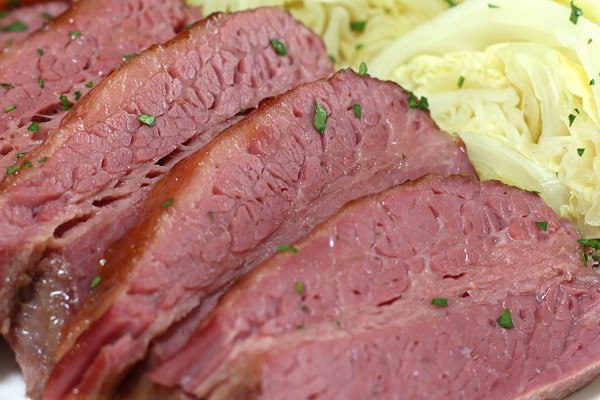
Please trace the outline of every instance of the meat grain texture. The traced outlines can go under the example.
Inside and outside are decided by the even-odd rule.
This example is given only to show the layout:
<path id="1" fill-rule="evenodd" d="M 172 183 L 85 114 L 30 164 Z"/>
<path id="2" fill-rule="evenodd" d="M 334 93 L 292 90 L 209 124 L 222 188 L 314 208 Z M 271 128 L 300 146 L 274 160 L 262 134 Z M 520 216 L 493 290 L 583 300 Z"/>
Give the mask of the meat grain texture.
<path id="1" fill-rule="evenodd" d="M 231 15 L 216 14 L 186 30 L 174 39 L 131 58 L 77 103 L 43 144 L 20 160 L 35 165 L 8 176 L 0 186 L 0 270 L 3 274 L 2 301 L 4 317 L 10 309 L 15 309 L 8 338 L 16 351 L 32 395 L 38 393 L 54 361 L 53 356 L 63 325 L 89 291 L 105 250 L 134 223 L 151 187 L 177 162 L 200 148 L 223 130 L 243 118 L 239 110 L 255 108 L 263 98 L 280 93 L 300 83 L 330 75 L 333 68 L 320 38 L 279 9 L 268 8 Z M 287 55 L 278 54 L 270 42 L 271 38 L 279 38 L 287 44 Z M 163 18 L 164 11 L 155 10 L 155 17 Z"/>
<path id="2" fill-rule="evenodd" d="M 100 286 L 93 292 L 64 335 L 59 354 L 62 358 L 45 389 L 46 399 L 58 399 L 71 394 L 111 396 L 118 382 L 129 367 L 143 358 L 151 341 L 187 315 L 193 321 L 203 319 L 234 278 L 275 252 L 277 246 L 292 243 L 333 214 L 348 201 L 433 172 L 445 174 L 474 171 L 460 143 L 438 128 L 425 111 L 408 108 L 408 93 L 394 83 L 381 81 L 346 70 L 338 73 L 331 78 L 300 86 L 281 96 L 264 102 L 255 113 L 214 140 L 204 149 L 180 163 L 155 186 L 144 208 L 142 221 L 108 252 Z M 164 344 L 162 354 L 176 350 L 186 332 L 177 327 L 176 340 Z M 317 130 L 321 125 L 314 122 L 318 103 L 328 117 L 322 134 Z M 362 114 L 356 115 L 353 104 L 362 104 Z"/>
<path id="3" fill-rule="evenodd" d="M 493 181 L 481 182 L 461 175 L 448 178 L 430 176 L 416 183 L 405 185 L 352 203 L 296 244 L 297 253 L 279 254 L 266 261 L 233 287 L 177 354 L 151 372 L 153 379 L 167 387 L 182 389 L 185 394 L 205 399 L 470 399 L 560 399 L 589 381 L 600 372 L 600 276 L 596 270 L 585 266 L 575 230 L 551 210 L 537 195 Z M 503 328 L 496 319 L 508 308 L 515 328 Z M 434 298 L 448 300 L 446 308 L 431 304 Z M 539 227 L 540 220 L 547 222 L 547 229 Z"/>

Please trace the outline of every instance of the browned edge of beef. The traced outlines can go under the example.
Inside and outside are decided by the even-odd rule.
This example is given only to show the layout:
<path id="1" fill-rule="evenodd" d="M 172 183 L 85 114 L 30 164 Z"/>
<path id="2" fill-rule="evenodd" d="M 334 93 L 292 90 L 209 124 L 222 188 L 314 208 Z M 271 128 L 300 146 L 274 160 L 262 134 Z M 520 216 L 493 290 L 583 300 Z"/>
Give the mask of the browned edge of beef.
<path id="1" fill-rule="evenodd" d="M 425 111 L 409 108 L 405 91 L 397 85 L 345 70 L 328 79 L 300 86 L 281 96 L 265 101 L 259 110 L 209 144 L 206 148 L 179 164 L 155 186 L 144 208 L 142 221 L 111 249 L 101 272 L 102 281 L 64 333 L 60 353 L 62 359 L 53 372 L 45 393 L 47 399 L 58 399 L 70 393 L 111 396 L 115 386 L 128 368 L 143 357 L 151 341 L 198 306 L 206 315 L 231 280 L 274 252 L 276 247 L 295 241 L 350 200 L 432 172 L 443 173 L 474 172 L 463 148 L 449 135 L 439 129 Z M 323 135 L 316 130 L 314 119 L 318 103 L 328 115 Z M 362 115 L 355 114 L 353 104 L 362 104 Z"/>
<path id="2" fill-rule="evenodd" d="M 195 9 L 184 6 L 182 1 L 176 0 L 81 0 L 70 7 L 68 11 L 53 20 L 43 29 L 31 35 L 25 41 L 6 49 L 0 55 L 0 109 L 4 111 L 0 115 L 0 180 L 6 176 L 18 173 L 21 168 L 32 168 L 38 164 L 37 160 L 27 161 L 22 156 L 41 144 L 50 132 L 56 129 L 63 115 L 86 93 L 103 78 L 118 68 L 124 59 L 142 51 L 156 43 L 161 43 L 172 38 L 190 21 L 197 19 L 199 13 Z"/>
<path id="3" fill-rule="evenodd" d="M 58 0 L 56 1 L 50 1 L 16 8 L 9 10 L 0 10 L 0 51 L 22 41 L 32 33 L 40 29 L 48 23 L 48 21 L 61 14 L 68 8 L 68 1 Z"/>
<path id="4" fill-rule="evenodd" d="M 10 297 L 24 280 L 31 276 L 33 284 L 21 290 L 20 309 L 14 319 L 10 339 L 18 354 L 20 363 L 29 379 L 31 394 L 43 383 L 64 323 L 87 294 L 105 250 L 133 224 L 150 189 L 158 179 L 179 161 L 200 148 L 223 130 L 244 117 L 240 111 L 255 108 L 261 99 L 278 94 L 299 84 L 330 75 L 333 68 L 321 39 L 285 12 L 275 7 L 232 14 L 216 14 L 188 29 L 166 44 L 154 47 L 130 59 L 87 96 L 62 120 L 61 124 L 43 144 L 22 159 L 33 163 L 42 158 L 46 160 L 9 177 L 2 183 L 0 201 L 0 219 L 8 254 L 15 255 L 6 259 L 4 270 L 13 281 L 4 287 L 5 302 L 14 299 Z M 270 41 L 276 37 L 287 46 L 287 54 L 278 54 Z M 34 269 L 29 273 L 26 267 L 33 265 Z"/>
<path id="5" fill-rule="evenodd" d="M 297 253 L 278 254 L 254 269 L 228 292 L 217 307 L 175 356 L 154 370 L 151 377 L 168 387 L 181 387 L 190 395 L 207 399 L 255 398 L 286 398 L 343 399 L 390 398 L 402 393 L 404 398 L 553 398 L 568 394 L 599 372 L 600 364 L 600 277 L 595 269 L 584 266 L 576 231 L 548 207 L 538 195 L 494 181 L 481 182 L 467 176 L 441 177 L 430 176 L 414 184 L 404 185 L 350 204 L 295 245 Z M 510 310 L 515 329 L 504 329 L 496 320 L 505 308 Z M 431 305 L 434 298 L 447 298 L 448 307 Z"/>

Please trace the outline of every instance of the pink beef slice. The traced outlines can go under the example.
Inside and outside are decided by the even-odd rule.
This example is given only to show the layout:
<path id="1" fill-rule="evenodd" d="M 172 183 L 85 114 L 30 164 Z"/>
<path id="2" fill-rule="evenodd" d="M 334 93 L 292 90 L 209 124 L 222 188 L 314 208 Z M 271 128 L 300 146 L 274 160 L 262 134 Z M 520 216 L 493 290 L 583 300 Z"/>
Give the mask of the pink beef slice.
<path id="1" fill-rule="evenodd" d="M 267 101 L 249 118 L 228 130 L 204 149 L 180 163 L 155 186 L 144 209 L 141 222 L 107 253 L 106 262 L 100 273 L 102 281 L 64 332 L 59 353 L 60 362 L 53 372 L 45 393 L 47 400 L 60 399 L 77 393 L 84 396 L 111 395 L 114 385 L 129 367 L 143 357 L 152 340 L 198 307 L 205 315 L 232 280 L 272 254 L 277 246 L 294 242 L 349 201 L 433 171 L 444 174 L 464 172 L 475 174 L 461 144 L 437 127 L 426 111 L 408 108 L 407 93 L 397 85 L 345 70 L 328 79 L 300 86 L 278 97 Z M 315 127 L 317 103 L 328 115 L 323 135 Z M 362 114 L 358 118 L 353 111 L 353 104 L 362 105 Z"/>
<path id="2" fill-rule="evenodd" d="M 197 19 L 199 11 L 185 6 L 178 0 L 82 0 L 73 4 L 65 13 L 54 19 L 43 29 L 31 35 L 25 40 L 11 46 L 0 53 L 0 137 L 0 180 L 20 166 L 21 156 L 39 146 L 58 125 L 68 109 L 122 63 L 125 57 L 141 52 L 156 43 L 161 43 L 172 38 L 190 22 Z M 24 9 L 45 7 L 45 2 L 23 8 Z"/>
<path id="3" fill-rule="evenodd" d="M 524 399 L 561 398 L 583 385 L 600 372 L 600 277 L 597 270 L 585 266 L 575 230 L 551 210 L 537 195 L 493 181 L 481 182 L 463 175 L 446 178 L 432 176 L 352 203 L 295 245 L 297 251 L 278 254 L 260 265 L 232 288 L 179 352 L 156 368 L 151 375 L 160 384 L 202 399 L 472 399 Z M 505 329 L 496 320 L 508 308 L 515 328 Z M 447 299 L 447 308 L 431 305 L 434 298 Z M 537 225 L 547 222 L 547 229 Z"/>
<path id="4" fill-rule="evenodd" d="M 135 222 L 141 207 L 154 183 L 177 162 L 202 147 L 223 130 L 243 118 L 239 110 L 255 108 L 262 99 L 280 93 L 301 83 L 332 75 L 332 66 L 321 39 L 283 11 L 274 7 L 236 14 L 217 14 L 183 32 L 170 42 L 152 48 L 129 60 L 80 101 L 42 145 L 21 159 L 22 168 L 4 180 L 0 187 L 0 271 L 3 277 L 1 289 L 2 311 L 5 318 L 13 310 L 9 339 L 34 393 L 53 361 L 53 354 L 65 321 L 78 307 L 87 294 L 105 250 Z M 280 55 L 270 42 L 275 38 L 285 44 L 288 54 Z"/>
<path id="5" fill-rule="evenodd" d="M 0 51 L 22 41 L 32 33 L 42 28 L 52 19 L 67 10 L 69 3 L 65 1 L 51 1 L 0 11 Z"/>

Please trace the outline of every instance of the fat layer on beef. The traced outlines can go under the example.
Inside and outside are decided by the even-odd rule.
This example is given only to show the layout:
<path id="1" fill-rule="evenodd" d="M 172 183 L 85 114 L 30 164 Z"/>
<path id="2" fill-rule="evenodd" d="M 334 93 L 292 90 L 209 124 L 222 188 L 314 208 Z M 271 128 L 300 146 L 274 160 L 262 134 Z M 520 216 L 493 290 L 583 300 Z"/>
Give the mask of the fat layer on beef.
<path id="1" fill-rule="evenodd" d="M 328 79 L 300 86 L 276 98 L 265 101 L 254 114 L 228 130 L 202 150 L 180 163 L 154 187 L 144 208 L 142 221 L 109 250 L 101 275 L 102 281 L 65 332 L 59 355 L 63 358 L 53 373 L 45 392 L 47 399 L 57 399 L 74 392 L 87 396 L 112 394 L 114 385 L 131 365 L 142 358 L 152 340 L 195 309 L 194 318 L 207 313 L 232 280 L 276 251 L 278 246 L 290 244 L 335 212 L 348 201 L 433 172 L 444 174 L 464 172 L 475 174 L 461 144 L 437 127 L 426 111 L 409 108 L 407 92 L 393 82 L 384 82 L 346 70 Z M 357 114 L 354 105 L 360 105 L 362 112 Z"/>
<path id="2" fill-rule="evenodd" d="M 561 398 L 591 380 L 600 370 L 600 277 L 597 271 L 585 266 L 576 233 L 570 224 L 560 219 L 537 195 L 493 181 L 481 182 L 461 175 L 447 178 L 431 177 L 352 203 L 295 245 L 297 252 L 278 254 L 256 268 L 231 290 L 179 351 L 150 374 L 161 385 L 183 390 L 186 394 L 209 400 L 243 398 L 280 399 L 456 399 Z M 502 327 L 497 319 L 508 309 L 515 328 Z"/>
<path id="3" fill-rule="evenodd" d="M 50 20 L 64 12 L 68 7 L 68 1 L 56 0 L 58 1 L 51 1 L 19 7 L 8 10 L 4 10 L 0 11 L 0 51 L 8 47 L 10 47 L 22 41 L 32 33 L 44 27 Z M 5 84 L 6 87 L 7 82 L 0 82 Z"/>
<path id="4" fill-rule="evenodd" d="M 0 259 L 2 315 L 7 318 L 10 309 L 15 309 L 8 338 L 16 352 L 33 394 L 43 383 L 64 323 L 87 294 L 106 248 L 133 224 L 150 189 L 159 178 L 177 162 L 200 148 L 223 130 L 243 118 L 246 110 L 254 109 L 262 99 L 282 92 L 300 83 L 314 80 L 332 74 L 332 66 L 320 38 L 280 9 L 268 8 L 230 15 L 216 14 L 184 31 L 173 40 L 132 57 L 88 94 L 82 98 L 41 145 L 19 161 L 32 164 L 7 177 L 0 185 Z M 125 24 L 136 24 L 136 30 L 167 13 L 156 8 L 147 19 L 135 19 Z M 123 2 L 128 7 L 151 9 L 152 1 Z M 287 54 L 280 54 L 272 44 L 274 38 L 286 45 Z"/>

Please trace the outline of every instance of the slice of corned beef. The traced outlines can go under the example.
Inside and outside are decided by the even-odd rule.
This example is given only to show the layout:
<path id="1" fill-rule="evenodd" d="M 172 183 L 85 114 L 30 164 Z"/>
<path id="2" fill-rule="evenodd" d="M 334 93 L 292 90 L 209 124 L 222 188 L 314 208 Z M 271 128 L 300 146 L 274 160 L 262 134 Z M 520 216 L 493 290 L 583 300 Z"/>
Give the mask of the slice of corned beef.
<path id="1" fill-rule="evenodd" d="M 80 101 L 43 144 L 19 162 L 30 162 L 31 168 L 24 167 L 6 179 L 0 187 L 0 260 L 2 264 L 4 313 L 17 301 L 21 306 L 12 320 L 12 329 L 9 338 L 30 386 L 43 384 L 46 367 L 52 364 L 54 350 L 65 321 L 87 294 L 105 250 L 133 224 L 150 189 L 158 179 L 178 161 L 197 150 L 225 129 L 244 117 L 242 110 L 256 107 L 260 100 L 291 88 L 299 84 L 332 74 L 332 66 L 321 39 L 282 10 L 269 8 L 228 15 L 217 14 L 190 28 L 166 44 L 154 47 L 129 60 Z M 14 295 L 20 289 L 19 300 Z"/>
<path id="2" fill-rule="evenodd" d="M 40 29 L 47 24 L 50 20 L 64 12 L 68 7 L 68 2 L 64 1 L 51 1 L 0 11 L 0 51 L 22 41 L 32 33 Z"/>
<path id="3" fill-rule="evenodd" d="M 186 7 L 181 0 L 82 0 L 73 4 L 70 9 L 50 22 L 45 29 L 30 35 L 27 39 L 4 50 L 0 55 L 0 179 L 15 173 L 24 166 L 22 156 L 41 144 L 48 134 L 57 127 L 63 115 L 106 76 L 115 70 L 125 59 L 155 44 L 169 40 L 188 23 L 198 18 L 198 10 Z M 44 7 L 43 3 L 31 7 Z"/>
<path id="4" fill-rule="evenodd" d="M 353 202 L 294 246 L 294 251 L 272 257 L 234 286 L 177 355 L 154 370 L 151 376 L 160 383 L 203 399 L 259 398 L 264 399 L 356 399 L 391 398 L 460 399 L 561 398 L 587 382 L 600 371 L 600 276 L 596 270 L 585 266 L 575 230 L 557 216 L 537 195 L 493 181 L 480 183 L 464 175 L 447 178 L 431 177 Z M 497 320 L 508 309 L 514 328 Z"/>
<path id="5" fill-rule="evenodd" d="M 277 246 L 295 241 L 350 200 L 432 172 L 445 173 L 474 173 L 462 147 L 449 135 L 439 130 L 426 111 L 408 108 L 408 93 L 394 83 L 381 81 L 346 70 L 328 79 L 301 86 L 265 103 L 246 120 L 231 128 L 201 151 L 180 163 L 155 186 L 144 208 L 142 221 L 107 252 L 106 263 L 101 270 L 101 282 L 64 333 L 59 353 L 61 359 L 45 391 L 46 399 L 58 399 L 70 393 L 78 393 L 83 396 L 108 395 L 130 365 L 143 357 L 151 340 L 199 306 L 206 314 L 230 281 L 276 251 Z"/>

